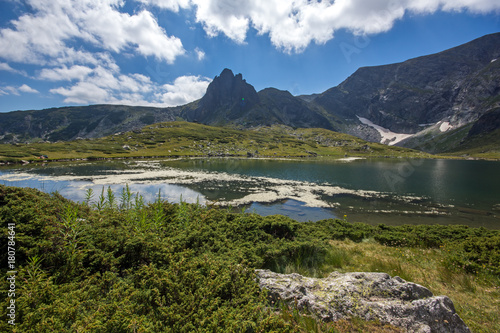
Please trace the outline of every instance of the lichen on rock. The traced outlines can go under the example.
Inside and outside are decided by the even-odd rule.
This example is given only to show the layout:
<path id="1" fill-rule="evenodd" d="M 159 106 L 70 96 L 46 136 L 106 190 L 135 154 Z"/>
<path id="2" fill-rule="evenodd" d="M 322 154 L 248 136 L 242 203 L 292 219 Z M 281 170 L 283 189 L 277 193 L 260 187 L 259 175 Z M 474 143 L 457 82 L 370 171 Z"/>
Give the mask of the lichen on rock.
<path id="1" fill-rule="evenodd" d="M 267 290 L 269 296 L 273 302 L 283 301 L 289 304 L 295 304 L 299 310 L 309 311 L 320 319 L 326 321 L 333 321 L 353 317 L 357 317 L 367 320 L 378 320 L 404 329 L 410 332 L 451 332 L 456 333 L 471 332 L 456 312 L 452 301 L 446 296 L 433 296 L 432 292 L 426 288 L 417 284 L 406 281 L 397 276 L 392 278 L 386 273 L 348 273 L 342 274 L 335 271 L 325 278 L 308 278 L 295 273 L 291 274 L 281 274 L 272 272 L 268 270 L 256 270 L 257 277 L 261 288 Z"/>

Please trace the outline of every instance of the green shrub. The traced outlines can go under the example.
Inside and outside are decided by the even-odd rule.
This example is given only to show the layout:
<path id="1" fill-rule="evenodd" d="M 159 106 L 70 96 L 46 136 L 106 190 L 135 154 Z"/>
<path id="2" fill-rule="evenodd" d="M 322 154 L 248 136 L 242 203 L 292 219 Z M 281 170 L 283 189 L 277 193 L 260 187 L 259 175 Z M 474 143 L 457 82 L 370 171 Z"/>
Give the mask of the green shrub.
<path id="1" fill-rule="evenodd" d="M 146 205 L 140 195 L 133 195 L 127 186 L 118 197 L 108 189 L 95 199 L 93 191 L 88 191 L 84 203 L 74 203 L 56 194 L 46 194 L 33 189 L 0 186 L 0 260 L 7 263 L 7 223 L 16 223 L 16 264 L 19 292 L 15 332 L 57 331 L 62 332 L 86 331 L 101 332 L 187 332 L 198 331 L 257 332 L 264 331 L 287 332 L 302 332 L 322 326 L 311 318 L 298 321 L 283 311 L 280 315 L 269 308 L 265 293 L 261 292 L 255 280 L 254 269 L 265 268 L 284 273 L 298 272 L 305 275 L 320 276 L 329 273 L 323 269 L 342 268 L 352 259 L 345 250 L 333 248 L 330 241 L 348 239 L 358 242 L 369 237 L 389 246 L 430 247 L 442 249 L 444 258 L 443 274 L 459 271 L 500 275 L 500 232 L 461 226 L 375 226 L 332 219 L 315 222 L 300 223 L 280 215 L 263 217 L 255 214 L 233 213 L 228 210 L 183 202 L 173 204 L 161 200 L 161 192 L 155 202 Z M 406 272 L 402 266 L 380 261 L 372 263 L 372 268 L 405 276 Z M 8 297 L 0 300 L 0 315 L 5 319 Z M 0 331 L 12 330 L 5 321 L 1 321 Z M 472 290 L 470 280 L 463 280 L 461 285 Z"/>
<path id="2" fill-rule="evenodd" d="M 469 273 L 477 274 L 478 272 L 485 271 L 500 277 L 500 235 L 493 236 L 471 237 L 460 243 L 452 244 L 445 247 L 449 251 L 450 255 L 447 262 L 449 266 L 463 270 Z"/>

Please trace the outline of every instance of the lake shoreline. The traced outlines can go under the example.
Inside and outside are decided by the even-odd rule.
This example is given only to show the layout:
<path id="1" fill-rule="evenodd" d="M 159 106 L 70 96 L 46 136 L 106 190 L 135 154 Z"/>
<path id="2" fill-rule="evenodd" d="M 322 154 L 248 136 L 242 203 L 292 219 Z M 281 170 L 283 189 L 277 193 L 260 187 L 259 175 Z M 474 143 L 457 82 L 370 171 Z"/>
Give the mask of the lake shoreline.
<path id="1" fill-rule="evenodd" d="M 438 159 L 449 160 L 487 161 L 500 161 L 500 158 L 483 158 L 475 157 L 453 156 L 445 156 L 441 155 L 421 157 L 419 156 L 390 156 L 386 155 L 374 156 L 344 156 L 344 157 L 300 155 L 294 156 L 289 155 L 283 156 L 264 155 L 254 156 L 231 154 L 209 154 L 205 155 L 166 155 L 144 156 L 100 157 L 84 158 L 32 159 L 6 160 L 0 160 L 0 166 L 9 165 L 41 164 L 51 162 L 59 163 L 60 162 L 76 162 L 81 161 L 85 162 L 100 161 L 138 160 L 165 159 L 202 158 L 226 158 L 249 159 L 276 160 L 282 159 L 289 160 L 298 159 L 303 160 L 324 159 L 322 160 L 340 161 L 348 159 L 406 159 L 411 160 L 415 159 L 434 160 Z"/>
<path id="2" fill-rule="evenodd" d="M 159 123 L 154 126 L 148 126 L 136 131 L 115 134 L 107 137 L 92 139 L 79 139 L 71 141 L 43 142 L 29 142 L 13 144 L 0 144 L 0 162 L 13 163 L 31 163 L 31 161 L 72 161 L 80 159 L 87 160 L 118 159 L 128 158 L 135 159 L 192 157 L 227 157 L 242 158 L 247 157 L 270 158 L 311 158 L 320 157 L 333 159 L 347 157 L 384 158 L 406 158 L 487 159 L 498 160 L 500 156 L 496 151 L 475 153 L 461 152 L 438 152 L 431 154 L 418 150 L 365 141 L 353 136 L 321 129 L 290 129 L 278 127 L 263 128 L 251 130 L 240 130 L 231 128 L 215 127 L 183 122 Z"/>
<path id="3" fill-rule="evenodd" d="M 186 202 L 216 202 L 221 206 L 249 209 L 265 215 L 282 214 L 304 221 L 311 220 L 316 221 L 329 216 L 341 217 L 347 215 L 351 221 L 363 221 L 367 219 L 390 225 L 413 224 L 462 224 L 499 230 L 500 216 L 496 208 L 500 203 L 500 199 L 495 193 L 496 186 L 500 186 L 496 174 L 497 162 L 427 159 L 370 159 L 359 157 L 350 157 L 337 159 L 323 158 L 308 159 L 298 158 L 216 157 L 195 156 L 190 157 L 167 159 L 104 159 L 96 161 L 83 160 L 18 166 L 14 165 L 0 168 L 0 181 L 7 185 L 38 188 L 48 192 L 56 190 L 68 199 L 79 201 L 84 199 L 83 192 L 91 188 L 97 193 L 110 186 L 117 196 L 127 183 L 133 192 L 148 192 L 147 202 L 153 202 L 161 189 L 161 195 L 171 202 L 178 202 L 180 197 Z"/>

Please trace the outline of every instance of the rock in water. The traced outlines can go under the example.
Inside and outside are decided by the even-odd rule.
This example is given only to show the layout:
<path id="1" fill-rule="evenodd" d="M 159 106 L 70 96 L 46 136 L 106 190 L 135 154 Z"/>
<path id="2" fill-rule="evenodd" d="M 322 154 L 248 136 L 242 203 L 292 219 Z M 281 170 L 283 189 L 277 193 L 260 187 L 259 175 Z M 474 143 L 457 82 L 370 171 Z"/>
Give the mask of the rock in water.
<path id="1" fill-rule="evenodd" d="M 456 312 L 452 301 L 446 296 L 435 296 L 426 288 L 415 283 L 407 282 L 399 277 L 392 278 L 386 273 L 348 273 L 342 274 L 335 271 L 325 278 L 308 278 L 295 273 L 291 274 L 280 274 L 265 270 L 256 270 L 257 277 L 261 288 L 268 290 L 269 295 L 273 301 L 283 301 L 290 304 L 296 304 L 299 310 L 305 310 L 309 311 L 324 321 L 335 321 L 351 317 L 357 317 L 367 320 L 378 320 L 405 329 L 409 332 L 450 332 L 454 333 L 471 332 Z"/>

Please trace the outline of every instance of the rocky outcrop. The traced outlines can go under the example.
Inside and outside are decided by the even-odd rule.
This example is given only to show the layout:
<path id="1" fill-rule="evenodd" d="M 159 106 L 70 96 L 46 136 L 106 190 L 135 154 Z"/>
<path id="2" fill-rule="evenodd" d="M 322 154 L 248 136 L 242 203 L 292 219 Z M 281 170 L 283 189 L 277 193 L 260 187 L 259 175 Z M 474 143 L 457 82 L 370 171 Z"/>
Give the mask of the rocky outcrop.
<path id="1" fill-rule="evenodd" d="M 500 129 L 500 108 L 497 108 L 481 116 L 478 121 L 474 123 L 468 134 L 468 137 L 491 132 Z"/>
<path id="2" fill-rule="evenodd" d="M 255 105 L 259 103 L 259 97 L 253 86 L 249 84 L 242 78 L 242 74 L 234 75 L 232 71 L 226 68 L 222 71 L 220 75 L 215 77 L 209 85 L 205 94 L 198 103 L 198 108 L 187 110 L 183 117 L 190 121 L 194 121 L 206 124 L 226 124 L 242 117 Z"/>
<path id="3" fill-rule="evenodd" d="M 299 310 L 306 310 L 325 321 L 334 321 L 351 317 L 357 317 L 367 320 L 378 320 L 404 329 L 410 332 L 449 332 L 458 333 L 470 331 L 456 312 L 452 302 L 447 296 L 433 296 L 432 292 L 420 285 L 405 281 L 398 277 L 391 278 L 387 273 L 332 273 L 326 278 L 310 278 L 295 274 L 280 274 L 265 270 L 256 270 L 257 277 L 260 287 L 267 290 L 269 295 L 274 303 L 281 300 L 287 303 L 296 305 Z"/>
<path id="4" fill-rule="evenodd" d="M 333 128 L 329 120 L 322 115 L 316 106 L 296 97 L 289 92 L 271 88 L 263 89 L 257 93 L 253 86 L 247 83 L 240 74 L 234 75 L 232 71 L 226 68 L 210 83 L 204 96 L 197 104 L 196 108 L 186 108 L 182 115 L 185 119 L 211 125 L 224 125 L 231 124 L 246 127 L 268 126 L 278 124 L 301 128 L 320 127 L 332 130 Z"/>

